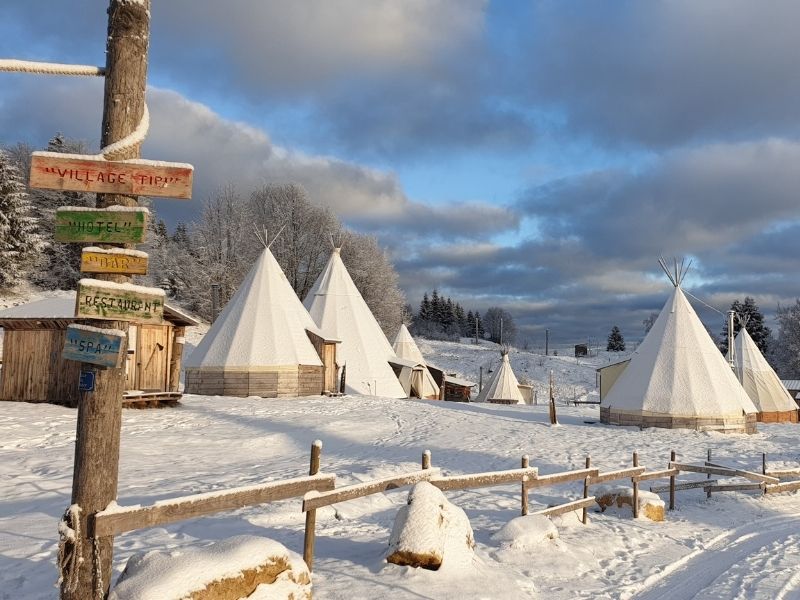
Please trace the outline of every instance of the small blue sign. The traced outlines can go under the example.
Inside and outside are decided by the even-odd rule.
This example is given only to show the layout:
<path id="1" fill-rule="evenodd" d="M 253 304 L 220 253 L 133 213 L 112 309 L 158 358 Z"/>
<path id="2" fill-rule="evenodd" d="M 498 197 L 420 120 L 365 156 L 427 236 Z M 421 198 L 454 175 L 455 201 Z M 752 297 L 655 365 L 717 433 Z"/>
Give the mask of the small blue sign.
<path id="1" fill-rule="evenodd" d="M 95 387 L 95 372 L 91 371 L 80 371 L 79 387 L 79 391 L 84 391 L 89 392 L 94 391 Z"/>

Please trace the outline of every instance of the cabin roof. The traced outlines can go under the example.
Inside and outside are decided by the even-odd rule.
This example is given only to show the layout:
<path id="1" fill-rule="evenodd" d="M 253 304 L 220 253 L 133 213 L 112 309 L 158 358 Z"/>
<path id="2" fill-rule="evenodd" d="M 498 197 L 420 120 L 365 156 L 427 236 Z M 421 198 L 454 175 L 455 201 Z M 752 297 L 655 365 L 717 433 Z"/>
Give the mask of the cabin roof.
<path id="1" fill-rule="evenodd" d="M 63 292 L 62 294 L 37 300 L 16 306 L 0 311 L 0 327 L 11 329 L 35 321 L 61 326 L 76 320 L 75 313 L 75 292 Z M 199 325 L 199 320 L 169 304 L 164 305 L 164 319 L 175 325 L 186 326 Z"/>

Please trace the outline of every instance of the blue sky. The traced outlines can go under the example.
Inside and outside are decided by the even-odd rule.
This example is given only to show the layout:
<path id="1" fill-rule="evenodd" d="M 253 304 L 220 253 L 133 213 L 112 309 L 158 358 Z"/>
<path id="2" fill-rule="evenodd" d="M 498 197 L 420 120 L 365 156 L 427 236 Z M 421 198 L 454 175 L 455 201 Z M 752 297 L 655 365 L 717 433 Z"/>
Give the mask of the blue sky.
<path id="1" fill-rule="evenodd" d="M 191 162 L 196 166 L 195 199 L 189 203 L 158 201 L 157 211 L 170 222 L 191 219 L 214 190 L 232 182 L 245 194 L 262 181 L 295 181 L 354 228 L 377 235 L 394 260 L 409 300 L 416 305 L 423 291 L 435 286 L 470 307 L 506 306 L 518 319 L 525 334 L 538 343 L 547 327 L 556 341 L 573 342 L 603 338 L 616 323 L 630 339 L 642 336 L 641 320 L 661 306 L 670 290 L 656 263 L 659 255 L 693 256 L 695 265 L 685 287 L 719 309 L 749 294 L 768 312 L 798 296 L 800 114 L 800 79 L 796 75 L 800 5 L 793 1 L 687 0 L 594 2 L 449 0 L 333 0 L 255 1 L 173 0 L 153 3 L 148 100 L 154 124 L 143 151 L 146 158 Z M 56 131 L 98 147 L 101 81 L 0 74 L 0 143 L 44 145 Z M 106 13 L 102 2 L 65 0 L 57 5 L 11 0 L 0 5 L 0 57 L 103 64 Z M 723 325 L 717 314 L 695 305 L 715 332 Z"/>

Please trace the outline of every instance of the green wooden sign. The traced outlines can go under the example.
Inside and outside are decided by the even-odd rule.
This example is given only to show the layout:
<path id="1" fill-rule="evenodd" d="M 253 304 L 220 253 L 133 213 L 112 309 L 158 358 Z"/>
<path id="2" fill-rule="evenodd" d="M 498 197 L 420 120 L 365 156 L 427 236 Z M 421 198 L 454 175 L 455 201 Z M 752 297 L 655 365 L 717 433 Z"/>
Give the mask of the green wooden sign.
<path id="1" fill-rule="evenodd" d="M 89 279 L 81 279 L 78 283 L 76 303 L 76 317 L 158 324 L 163 323 L 164 293 L 161 289 Z"/>
<path id="2" fill-rule="evenodd" d="M 63 358 L 84 363 L 89 363 L 112 368 L 117 368 L 121 366 L 123 358 L 123 352 L 125 336 L 124 332 L 116 330 L 104 330 L 88 326 L 76 325 L 68 325 L 66 333 L 65 342 L 62 353 Z"/>
<path id="3" fill-rule="evenodd" d="M 77 207 L 62 207 L 56 211 L 55 234 L 55 240 L 61 242 L 122 243 L 138 244 L 144 242 L 147 226 L 147 219 L 149 212 L 146 208 L 134 208 L 121 210 L 107 209 L 89 209 Z"/>

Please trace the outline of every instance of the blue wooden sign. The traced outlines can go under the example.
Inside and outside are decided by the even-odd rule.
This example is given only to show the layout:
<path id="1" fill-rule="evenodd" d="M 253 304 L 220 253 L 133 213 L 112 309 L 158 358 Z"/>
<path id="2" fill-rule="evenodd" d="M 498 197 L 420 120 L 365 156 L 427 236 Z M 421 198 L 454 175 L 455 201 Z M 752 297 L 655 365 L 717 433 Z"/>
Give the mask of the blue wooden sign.
<path id="1" fill-rule="evenodd" d="M 91 371 L 84 371 L 80 371 L 79 386 L 79 391 L 85 391 L 89 392 L 94 391 L 95 387 L 95 372 Z"/>
<path id="2" fill-rule="evenodd" d="M 67 329 L 64 347 L 62 353 L 63 358 L 80 362 L 115 368 L 121 366 L 123 358 L 123 342 L 127 336 L 124 332 L 117 330 L 102 329 L 83 325 L 69 325 Z"/>

